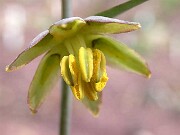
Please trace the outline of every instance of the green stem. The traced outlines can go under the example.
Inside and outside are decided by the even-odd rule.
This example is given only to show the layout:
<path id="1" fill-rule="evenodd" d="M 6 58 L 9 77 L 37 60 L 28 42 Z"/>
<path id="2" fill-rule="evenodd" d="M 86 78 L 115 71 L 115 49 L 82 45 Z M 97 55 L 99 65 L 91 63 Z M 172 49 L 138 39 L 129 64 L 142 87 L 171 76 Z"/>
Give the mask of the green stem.
<path id="1" fill-rule="evenodd" d="M 129 1 L 128 1 L 119 5 L 109 9 L 105 11 L 101 12 L 95 15 L 99 16 L 112 17 L 118 16 L 117 15 L 121 14 L 126 11 L 145 2 L 149 0 L 131 0 Z"/>
<path id="2" fill-rule="evenodd" d="M 70 135 L 70 125 L 71 121 L 70 123 L 71 115 L 72 97 L 71 92 L 69 88 L 69 86 L 67 86 L 67 85 L 62 79 L 62 91 L 61 106 L 61 110 L 60 129 L 59 135 Z"/>
<path id="3" fill-rule="evenodd" d="M 70 123 L 71 117 L 72 101 L 72 96 L 71 91 L 65 82 L 62 79 L 62 92 L 61 105 L 61 109 L 60 124 L 60 128 L 59 135 L 70 135 Z M 62 18 L 72 17 L 70 16 L 72 16 L 72 1 L 70 0 L 62 0 Z"/>
<path id="4" fill-rule="evenodd" d="M 67 18 L 72 16 L 72 1 L 70 0 L 62 0 L 62 18 Z"/>

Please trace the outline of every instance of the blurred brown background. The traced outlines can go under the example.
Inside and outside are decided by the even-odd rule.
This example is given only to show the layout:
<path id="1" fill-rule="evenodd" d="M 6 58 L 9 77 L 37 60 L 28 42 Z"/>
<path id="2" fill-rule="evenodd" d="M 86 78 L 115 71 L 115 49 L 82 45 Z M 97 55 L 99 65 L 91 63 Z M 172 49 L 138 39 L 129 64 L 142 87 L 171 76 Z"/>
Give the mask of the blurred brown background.
<path id="1" fill-rule="evenodd" d="M 144 56 L 147 61 L 152 72 L 152 79 L 147 79 L 143 77 L 108 67 L 109 81 L 104 91 L 102 109 L 98 118 L 92 117 L 82 104 L 75 100 L 73 101 L 71 135 L 180 135 L 180 43 L 180 19 L 179 15 L 180 11 L 180 0 L 151 0 L 117 17 L 118 19 L 141 22 L 142 26 L 142 30 L 124 34 L 114 35 L 114 37 L 128 45 Z M 40 58 L 35 60 L 25 67 L 15 72 L 9 73 L 4 72 L 5 66 L 11 62 L 19 53 L 27 47 L 29 43 L 37 34 L 46 29 L 54 22 L 60 19 L 60 4 L 59 0 L 0 0 L 0 52 L 0 135 L 58 135 L 60 96 L 60 87 L 58 83 L 36 115 L 31 115 L 26 101 L 28 88 Z M 86 17 L 126 1 L 124 0 L 73 0 L 73 8 L 74 16 Z"/>

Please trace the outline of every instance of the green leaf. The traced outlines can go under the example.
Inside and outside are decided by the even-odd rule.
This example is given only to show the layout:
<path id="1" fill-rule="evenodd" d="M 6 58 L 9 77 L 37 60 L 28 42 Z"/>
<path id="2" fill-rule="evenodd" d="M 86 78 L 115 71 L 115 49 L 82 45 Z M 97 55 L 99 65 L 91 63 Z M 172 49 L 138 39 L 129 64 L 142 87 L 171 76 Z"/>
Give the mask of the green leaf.
<path id="1" fill-rule="evenodd" d="M 44 100 L 48 94 L 52 89 L 52 88 L 55 84 L 57 81 L 60 74 L 60 56 L 57 54 L 53 54 L 55 53 L 48 52 L 43 58 L 40 63 L 32 81 L 29 89 L 28 98 L 28 103 L 30 108 L 33 113 L 35 113 L 37 109 L 41 104 Z"/>
<path id="2" fill-rule="evenodd" d="M 149 1 L 147 0 L 131 0 L 129 1 L 124 3 L 111 8 L 102 12 L 96 14 L 96 16 L 101 16 L 110 17 L 114 17 L 120 14 L 121 14 L 126 11 L 130 9 L 143 3 L 144 2 Z"/>
<path id="3" fill-rule="evenodd" d="M 120 67 L 126 70 L 134 72 L 139 74 L 144 75 L 147 77 L 150 77 L 151 74 L 146 63 L 144 59 L 133 50 L 128 47 L 122 43 L 120 43 L 120 42 L 108 37 L 102 37 L 98 39 L 93 41 L 93 47 L 98 49 L 101 50 L 104 54 L 107 60 L 107 62 L 118 67 Z"/>
<path id="4" fill-rule="evenodd" d="M 111 34 L 115 33 L 113 34 L 128 32 L 136 30 L 140 28 L 141 27 L 139 23 L 134 22 L 130 22 L 116 19 L 106 17 L 98 16 L 90 16 L 90 17 L 83 19 L 86 21 L 86 25 L 81 29 L 81 31 L 86 33 L 105 34 Z"/>
<path id="5" fill-rule="evenodd" d="M 30 45 L 30 47 L 25 50 L 20 54 L 19 55 L 11 64 L 6 67 L 6 71 L 12 71 L 17 70 L 17 69 L 22 67 L 30 62 L 35 58 L 44 53 L 53 47 L 55 45 L 52 42 L 52 40 L 53 36 L 49 34 L 49 31 L 47 30 L 43 32 L 38 35 L 38 36 L 33 39 Z"/>
<path id="6" fill-rule="evenodd" d="M 90 109 L 89 110 L 94 116 L 98 116 L 100 110 L 100 106 L 102 102 L 102 92 L 100 93 L 98 93 L 98 100 L 94 101 L 90 100 L 85 96 L 82 101 L 82 103 L 88 108 L 86 109 Z"/>

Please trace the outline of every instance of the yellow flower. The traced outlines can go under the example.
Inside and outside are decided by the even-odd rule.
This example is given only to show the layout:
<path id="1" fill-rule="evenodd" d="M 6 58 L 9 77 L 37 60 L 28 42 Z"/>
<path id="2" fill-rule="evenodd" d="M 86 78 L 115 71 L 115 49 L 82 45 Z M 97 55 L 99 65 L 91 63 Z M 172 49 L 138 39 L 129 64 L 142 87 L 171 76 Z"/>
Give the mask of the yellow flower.
<path id="1" fill-rule="evenodd" d="M 55 23 L 47 30 L 41 33 L 31 42 L 30 47 L 21 53 L 11 64 L 6 67 L 6 71 L 12 71 L 17 69 L 27 64 L 35 58 L 44 53 L 46 53 L 42 59 L 39 65 L 31 84 L 29 89 L 28 100 L 31 110 L 35 111 L 43 101 L 46 96 L 51 89 L 54 85 L 60 73 L 64 80 L 70 87 L 76 99 L 80 100 L 87 97 L 90 100 L 94 101 L 98 99 L 99 95 L 105 86 L 108 80 L 106 69 L 106 58 L 108 63 L 118 66 L 129 71 L 144 75 L 148 77 L 150 76 L 150 72 L 145 62 L 139 55 L 122 43 L 115 40 L 105 35 L 106 34 L 114 34 L 128 32 L 139 29 L 140 25 L 139 23 L 123 21 L 121 20 L 98 16 L 91 16 L 84 19 L 78 17 L 74 17 L 63 19 Z"/>

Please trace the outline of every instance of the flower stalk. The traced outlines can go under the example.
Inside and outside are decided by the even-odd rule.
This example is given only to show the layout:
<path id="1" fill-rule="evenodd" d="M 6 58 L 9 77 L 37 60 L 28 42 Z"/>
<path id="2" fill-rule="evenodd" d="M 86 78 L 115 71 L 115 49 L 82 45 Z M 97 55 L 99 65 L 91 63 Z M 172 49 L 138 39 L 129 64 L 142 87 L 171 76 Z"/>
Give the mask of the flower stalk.
<path id="1" fill-rule="evenodd" d="M 65 83 L 63 79 L 62 78 L 61 89 L 62 87 L 61 92 L 62 90 L 61 99 L 60 109 L 61 108 L 60 118 L 59 135 L 70 135 L 70 125 L 71 117 L 72 101 L 72 95 L 70 89 L 69 91 L 69 86 Z M 67 18 L 72 16 L 72 1 L 70 0 L 62 0 L 62 9 L 61 14 L 62 12 L 62 18 Z"/>

